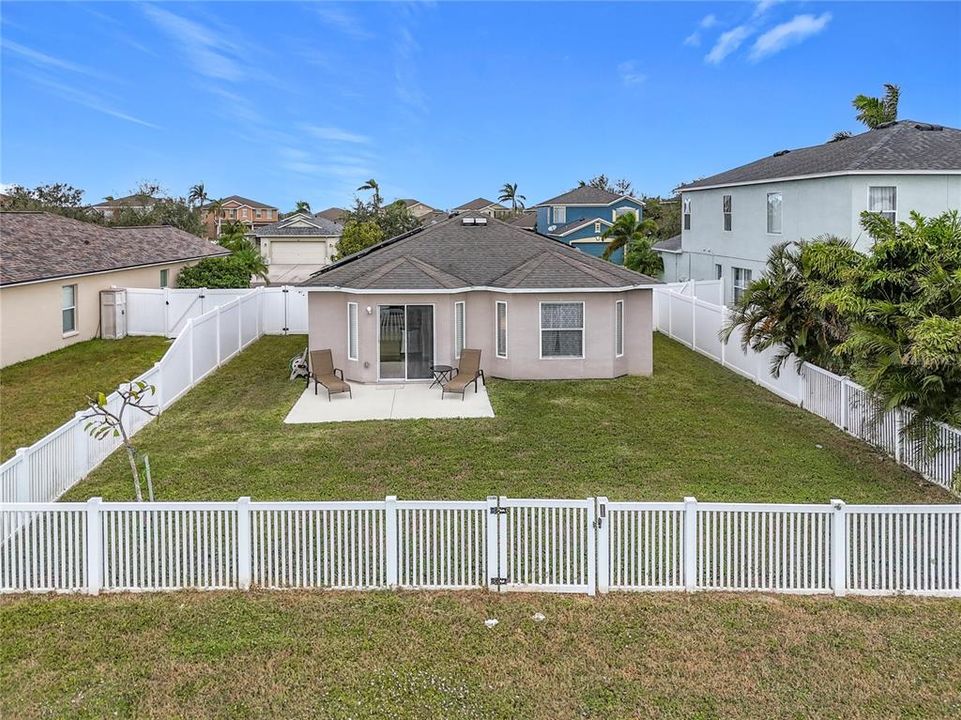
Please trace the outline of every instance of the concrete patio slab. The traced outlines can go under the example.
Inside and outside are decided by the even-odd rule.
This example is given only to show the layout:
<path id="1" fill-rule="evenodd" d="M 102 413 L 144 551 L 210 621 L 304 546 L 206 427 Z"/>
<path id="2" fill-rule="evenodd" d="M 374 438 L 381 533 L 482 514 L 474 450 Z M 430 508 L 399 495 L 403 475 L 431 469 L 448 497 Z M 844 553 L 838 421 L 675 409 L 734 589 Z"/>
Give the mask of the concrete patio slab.
<path id="1" fill-rule="evenodd" d="M 484 385 L 480 384 L 476 395 L 471 386 L 463 401 L 458 395 L 446 395 L 442 401 L 440 386 L 429 387 L 429 383 L 389 384 L 368 384 L 352 383 L 353 398 L 345 394 L 334 395 L 329 402 L 326 391 L 321 386 L 315 396 L 313 384 L 302 394 L 285 419 L 285 423 L 292 424 L 356 421 L 369 420 L 435 419 L 495 417 Z"/>

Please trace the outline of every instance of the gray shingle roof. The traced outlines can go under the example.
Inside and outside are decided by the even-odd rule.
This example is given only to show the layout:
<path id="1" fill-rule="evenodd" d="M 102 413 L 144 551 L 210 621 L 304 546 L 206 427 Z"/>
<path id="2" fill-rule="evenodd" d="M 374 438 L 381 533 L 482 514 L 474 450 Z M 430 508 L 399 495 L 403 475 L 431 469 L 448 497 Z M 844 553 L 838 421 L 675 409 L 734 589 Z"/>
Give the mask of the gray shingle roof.
<path id="1" fill-rule="evenodd" d="M 599 204 L 610 204 L 621 198 L 625 197 L 625 195 L 612 192 L 599 188 L 588 185 L 579 187 L 575 188 L 567 192 L 538 204 L 538 206 L 549 205 L 582 204 L 596 205 Z"/>
<path id="2" fill-rule="evenodd" d="M 480 197 L 453 209 L 456 211 L 475 211 L 484 209 L 490 206 L 494 206 L 499 209 L 508 209 L 499 203 Z"/>
<path id="3" fill-rule="evenodd" d="M 464 224 L 463 219 L 473 214 L 463 214 L 441 222 L 386 241 L 323 269 L 302 284 L 312 286 L 405 290 L 450 289 L 484 286 L 515 289 L 562 288 L 577 289 L 633 286 L 657 283 L 654 279 L 581 252 L 564 243 L 491 218 L 482 226 Z"/>
<path id="4" fill-rule="evenodd" d="M 72 219 L 49 213 L 6 211 L 0 214 L 0 285 L 4 285 L 187 260 L 230 254 L 224 248 L 171 226 L 153 226 L 112 228 Z"/>
<path id="5" fill-rule="evenodd" d="M 669 238 L 660 240 L 652 244 L 652 249 L 656 250 L 660 250 L 668 252 L 681 252 L 681 246 L 682 236 L 679 234 Z"/>
<path id="6" fill-rule="evenodd" d="M 138 194 L 134 194 L 126 196 L 103 201 L 92 206 L 95 209 L 101 209 L 125 207 L 142 207 L 146 205 L 156 204 L 159 200 L 153 196 Z"/>
<path id="7" fill-rule="evenodd" d="M 346 212 L 343 208 L 335 207 L 331 207 L 322 211 L 315 213 L 315 217 L 321 217 L 341 224 L 346 213 Z"/>
<path id="8" fill-rule="evenodd" d="M 343 226 L 326 218 L 317 216 L 311 216 L 304 213 L 298 213 L 275 222 L 256 228 L 252 233 L 258 237 L 291 236 L 338 236 L 342 234 Z M 296 218 L 302 223 L 308 223 L 308 227 L 291 222 Z"/>
<path id="9" fill-rule="evenodd" d="M 526 229 L 531 230 L 536 229 L 537 214 L 537 210 L 526 210 L 515 217 L 507 221 L 509 224 Z"/>
<path id="10" fill-rule="evenodd" d="M 731 185 L 793 177 L 877 171 L 961 171 L 961 130 L 946 127 L 934 126 L 909 120 L 900 120 L 842 140 L 778 153 L 739 167 L 681 186 L 680 190 L 690 190 L 718 185 Z"/>
<path id="11" fill-rule="evenodd" d="M 224 204 L 232 201 L 242 205 L 246 205 L 253 208 L 268 209 L 277 209 L 276 206 L 269 205 L 237 195 L 231 195 L 220 199 Z M 209 207 L 209 204 L 204 206 L 204 208 Z"/>

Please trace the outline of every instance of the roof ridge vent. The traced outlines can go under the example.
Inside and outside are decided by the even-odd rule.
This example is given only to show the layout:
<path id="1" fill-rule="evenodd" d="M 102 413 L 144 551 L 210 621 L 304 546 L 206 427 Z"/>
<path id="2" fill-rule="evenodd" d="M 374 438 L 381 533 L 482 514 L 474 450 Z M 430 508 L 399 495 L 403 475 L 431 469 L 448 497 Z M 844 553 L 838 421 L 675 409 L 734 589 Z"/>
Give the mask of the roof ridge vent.
<path id="1" fill-rule="evenodd" d="M 921 131 L 943 131 L 943 126 L 927 123 L 915 123 L 914 126 L 915 129 Z"/>
<path id="2" fill-rule="evenodd" d="M 780 157 L 790 153 L 792 151 L 788 149 L 786 149 L 775 152 L 772 157 Z"/>

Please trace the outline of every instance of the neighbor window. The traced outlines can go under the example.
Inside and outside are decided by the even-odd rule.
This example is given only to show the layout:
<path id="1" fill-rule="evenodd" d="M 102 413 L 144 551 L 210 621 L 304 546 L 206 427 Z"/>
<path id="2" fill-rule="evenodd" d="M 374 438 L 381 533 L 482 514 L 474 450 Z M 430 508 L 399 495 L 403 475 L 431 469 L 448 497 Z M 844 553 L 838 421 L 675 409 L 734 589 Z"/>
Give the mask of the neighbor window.
<path id="1" fill-rule="evenodd" d="M 623 356 L 624 352 L 624 300 L 618 300 L 615 304 L 615 353 L 617 357 Z"/>
<path id="2" fill-rule="evenodd" d="M 594 230 L 595 234 L 600 234 L 601 232 L 601 223 L 602 222 L 598 221 L 594 223 Z"/>
<path id="3" fill-rule="evenodd" d="M 496 304 L 496 355 L 503 358 L 507 358 L 507 302 L 499 300 Z"/>
<path id="4" fill-rule="evenodd" d="M 732 195 L 723 195 L 722 198 L 723 226 L 723 231 L 732 231 Z"/>
<path id="5" fill-rule="evenodd" d="M 462 301 L 455 303 L 455 345 L 454 352 L 455 358 L 460 358 L 463 349 L 465 345 L 466 330 L 465 325 L 465 303 Z"/>
<path id="6" fill-rule="evenodd" d="M 243 218 L 247 218 L 248 216 L 248 210 L 247 208 L 243 208 L 242 210 L 242 214 Z"/>
<path id="7" fill-rule="evenodd" d="M 358 304 L 350 301 L 347 305 L 347 323 L 348 327 L 347 350 L 348 360 L 358 360 Z"/>
<path id="8" fill-rule="evenodd" d="M 897 188 L 894 186 L 873 186 L 869 188 L 869 194 L 868 211 L 874 213 L 878 213 L 887 218 L 892 222 L 896 222 L 897 216 Z"/>
<path id="9" fill-rule="evenodd" d="M 160 272 L 160 288 L 167 288 L 169 285 L 169 269 L 161 269 Z"/>
<path id="10" fill-rule="evenodd" d="M 62 333 L 66 335 L 77 331 L 77 310 L 76 306 L 77 294 L 77 285 L 68 285 L 62 287 Z"/>
<path id="11" fill-rule="evenodd" d="M 715 280 L 721 280 L 723 276 L 723 266 L 720 264 L 715 264 Z"/>
<path id="12" fill-rule="evenodd" d="M 553 209 L 553 220 L 554 224 L 564 224 L 567 222 L 566 217 L 566 206 L 554 206 Z"/>
<path id="13" fill-rule="evenodd" d="M 683 230 L 691 230 L 692 208 L 692 200 L 686 197 L 683 201 Z"/>
<path id="14" fill-rule="evenodd" d="M 578 358 L 584 357 L 584 302 L 573 302 L 571 303 L 542 303 L 540 307 L 541 358 L 569 357 Z"/>
<path id="15" fill-rule="evenodd" d="M 752 270 L 736 267 L 732 267 L 733 281 L 733 298 L 735 302 L 738 301 L 751 282 L 752 274 Z"/>
<path id="16" fill-rule="evenodd" d="M 261 218 L 262 216 L 262 210 L 260 209 L 256 209 L 255 212 L 255 217 L 257 218 Z"/>
<path id="17" fill-rule="evenodd" d="M 620 207 L 615 209 L 613 215 L 613 219 L 616 221 L 617 218 L 627 214 L 634 214 L 636 218 L 636 209 L 629 207 Z"/>
<path id="18" fill-rule="evenodd" d="M 782 231 L 782 194 L 779 192 L 767 193 L 767 232 L 773 234 L 780 234 Z"/>

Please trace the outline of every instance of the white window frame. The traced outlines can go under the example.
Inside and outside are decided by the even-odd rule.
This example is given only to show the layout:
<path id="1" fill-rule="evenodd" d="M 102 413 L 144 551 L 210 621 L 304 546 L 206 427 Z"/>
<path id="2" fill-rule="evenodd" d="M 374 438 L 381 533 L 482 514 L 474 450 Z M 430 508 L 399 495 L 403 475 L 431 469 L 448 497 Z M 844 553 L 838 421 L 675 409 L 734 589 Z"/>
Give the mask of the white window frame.
<path id="1" fill-rule="evenodd" d="M 622 206 L 612 210 L 612 220 L 616 222 L 619 217 L 629 213 L 634 214 L 636 219 L 638 217 L 636 208 L 629 206 Z"/>
<path id="2" fill-rule="evenodd" d="M 625 322 L 625 304 L 623 299 L 615 301 L 615 316 L 614 320 L 615 338 L 615 357 L 619 358 L 624 356 Z"/>
<path id="3" fill-rule="evenodd" d="M 731 194 L 724 194 L 722 197 L 722 230 L 726 232 L 731 232 L 733 228 L 733 198 Z"/>
<path id="4" fill-rule="evenodd" d="M 723 277 L 723 265 L 719 263 L 715 263 L 714 268 L 715 266 L 715 279 L 720 281 Z"/>
<path id="5" fill-rule="evenodd" d="M 539 355 L 539 359 L 544 360 L 559 360 L 584 359 L 586 351 L 586 306 L 584 301 L 541 301 L 539 304 L 539 334 L 538 339 Z M 581 355 L 556 356 L 550 355 L 546 357 L 543 353 L 543 332 L 546 330 L 550 331 L 563 330 L 578 330 L 582 333 L 581 351 Z M 582 322 L 580 328 L 543 328 L 543 305 L 573 305 L 578 303 L 582 308 L 581 316 Z"/>
<path id="6" fill-rule="evenodd" d="M 566 206 L 552 206 L 552 216 L 553 224 L 562 225 L 567 223 L 566 212 Z"/>
<path id="7" fill-rule="evenodd" d="M 892 222 L 896 224 L 898 215 L 898 185 L 880 185 L 878 186 L 868 186 L 867 191 L 866 207 L 869 212 L 886 216 L 890 214 L 893 214 Z M 894 190 L 894 211 L 877 211 L 871 209 L 871 189 L 890 188 Z"/>
<path id="8" fill-rule="evenodd" d="M 691 230 L 692 224 L 692 200 L 689 198 L 682 198 L 682 230 Z"/>
<path id="9" fill-rule="evenodd" d="M 62 337 L 67 337 L 79 334 L 79 322 L 77 306 L 78 302 L 78 291 L 79 289 L 77 284 L 61 285 L 61 323 Z M 72 288 L 72 300 L 73 304 L 70 306 L 64 306 L 63 295 L 63 290 L 67 288 Z M 64 324 L 64 312 L 72 311 L 72 323 L 73 327 L 69 330 L 65 329 Z"/>
<path id="10" fill-rule="evenodd" d="M 357 361 L 359 357 L 359 324 L 358 303 L 354 302 L 347 302 L 347 356 L 348 360 Z"/>
<path id="11" fill-rule="evenodd" d="M 466 345 L 466 303 L 463 301 L 458 301 L 454 303 L 454 355 L 455 359 L 459 359 L 463 350 Z"/>
<path id="12" fill-rule="evenodd" d="M 601 222 L 599 221 L 595 221 L 594 226 L 594 230 L 595 234 L 600 234 L 601 232 Z"/>
<path id="13" fill-rule="evenodd" d="M 495 355 L 499 358 L 508 358 L 508 305 L 507 301 L 496 301 L 495 306 Z M 504 309 L 503 316 L 503 330 L 504 340 L 503 351 L 501 351 L 500 343 L 501 325 L 501 321 L 500 308 L 502 305 Z"/>
<path id="14" fill-rule="evenodd" d="M 753 274 L 751 269 L 732 266 L 732 297 L 735 303 L 751 283 Z M 740 272 L 741 278 L 741 284 L 738 283 L 738 276 Z"/>
<path id="15" fill-rule="evenodd" d="M 766 194 L 766 230 L 768 234 L 782 235 L 783 231 L 783 194 L 779 191 L 774 192 L 770 192 Z M 778 201 L 777 230 L 772 230 L 771 214 L 770 210 L 771 206 L 771 199 L 777 197 Z"/>

